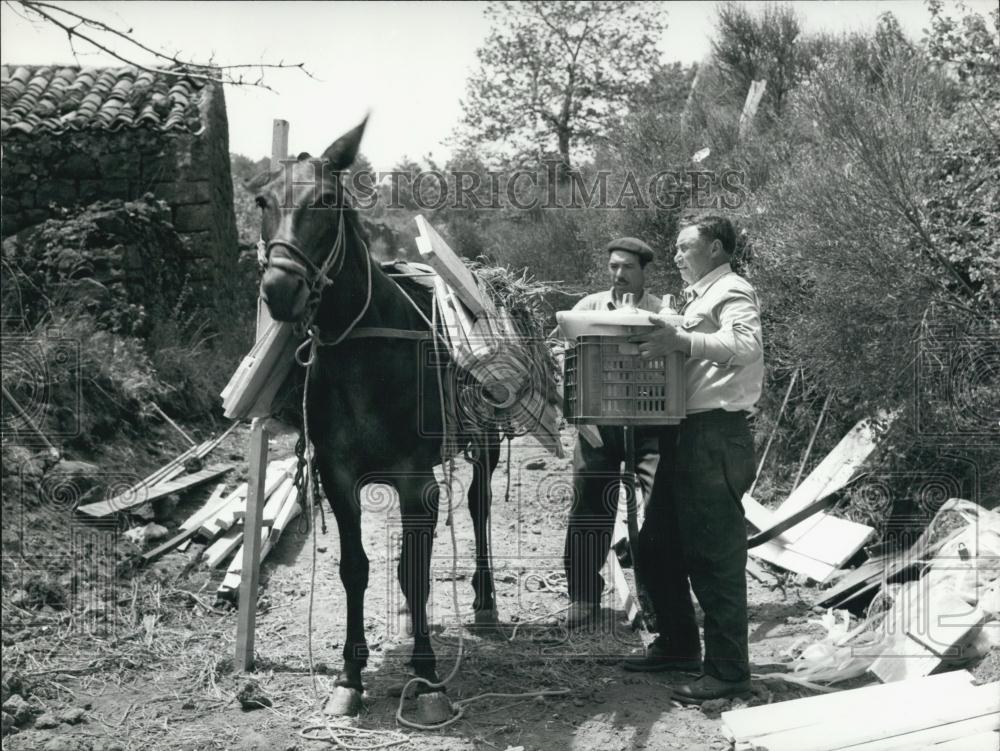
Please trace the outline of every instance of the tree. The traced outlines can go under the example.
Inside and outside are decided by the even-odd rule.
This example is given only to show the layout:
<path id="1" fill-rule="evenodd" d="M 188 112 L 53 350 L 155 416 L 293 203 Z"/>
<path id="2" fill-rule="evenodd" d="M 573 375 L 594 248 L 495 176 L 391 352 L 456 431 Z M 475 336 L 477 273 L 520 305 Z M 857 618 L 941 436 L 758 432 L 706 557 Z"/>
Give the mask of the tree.
<path id="1" fill-rule="evenodd" d="M 631 2 L 561 2 L 545 1 L 528 3 L 495 2 L 486 10 L 493 24 L 485 44 L 477 51 L 479 67 L 469 80 L 463 120 L 465 145 L 477 146 L 490 142 L 520 155 L 550 150 L 554 142 L 561 162 L 568 167 L 575 147 L 594 144 L 606 135 L 609 122 L 627 107 L 637 87 L 648 81 L 659 66 L 656 44 L 666 26 L 658 4 Z"/>
<path id="2" fill-rule="evenodd" d="M 712 44 L 714 60 L 720 72 L 731 88 L 731 93 L 740 107 L 753 80 L 767 79 L 764 109 L 780 117 L 788 92 L 797 84 L 800 71 L 800 58 L 797 47 L 800 31 L 800 25 L 794 10 L 789 6 L 767 6 L 758 14 L 752 13 L 745 5 L 729 2 L 719 7 L 716 29 L 717 37 Z"/>

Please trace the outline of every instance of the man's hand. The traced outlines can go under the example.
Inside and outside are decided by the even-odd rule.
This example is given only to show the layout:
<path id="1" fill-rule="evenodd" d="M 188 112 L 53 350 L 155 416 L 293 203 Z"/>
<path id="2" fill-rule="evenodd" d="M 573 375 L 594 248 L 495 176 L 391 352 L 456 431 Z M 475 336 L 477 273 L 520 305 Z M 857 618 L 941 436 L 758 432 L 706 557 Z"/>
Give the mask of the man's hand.
<path id="1" fill-rule="evenodd" d="M 646 360 L 664 356 L 675 351 L 680 351 L 689 355 L 691 350 L 690 335 L 680 327 L 668 323 L 658 316 L 650 315 L 649 319 L 657 328 L 647 333 L 637 334 L 630 337 L 628 341 L 639 345 L 640 356 Z"/>

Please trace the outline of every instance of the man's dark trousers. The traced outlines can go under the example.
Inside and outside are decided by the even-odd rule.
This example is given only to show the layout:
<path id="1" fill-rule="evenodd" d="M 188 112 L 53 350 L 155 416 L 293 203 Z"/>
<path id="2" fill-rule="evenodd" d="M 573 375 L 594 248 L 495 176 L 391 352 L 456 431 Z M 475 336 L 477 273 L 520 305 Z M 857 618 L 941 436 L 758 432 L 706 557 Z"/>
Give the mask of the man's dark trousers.
<path id="1" fill-rule="evenodd" d="M 622 472 L 621 465 L 625 458 L 623 427 L 600 425 L 599 430 L 604 446 L 596 449 L 578 435 L 573 458 L 573 482 L 574 496 L 569 518 L 564 554 L 564 562 L 571 601 L 600 602 L 604 586 L 600 571 L 609 551 L 619 496 L 619 484 Z M 635 450 L 636 472 L 643 499 L 650 499 L 658 464 L 658 429 L 636 428 L 635 433 Z"/>
<path id="2" fill-rule="evenodd" d="M 704 673 L 729 682 L 749 679 L 749 659 L 746 575 L 747 545 L 742 496 L 750 487 L 755 472 L 753 443 L 744 412 L 713 411 L 689 415 L 680 425 L 662 429 L 660 436 L 661 459 L 639 538 L 639 555 L 645 583 L 657 615 L 661 641 L 673 658 L 697 657 L 700 653 L 699 635 L 690 590 L 694 592 L 704 613 Z"/>

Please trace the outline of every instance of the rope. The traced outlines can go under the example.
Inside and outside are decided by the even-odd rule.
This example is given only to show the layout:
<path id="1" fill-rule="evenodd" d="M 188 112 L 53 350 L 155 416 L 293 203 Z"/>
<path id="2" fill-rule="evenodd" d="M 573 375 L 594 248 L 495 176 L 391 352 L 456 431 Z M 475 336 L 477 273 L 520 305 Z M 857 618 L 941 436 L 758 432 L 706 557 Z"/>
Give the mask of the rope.
<path id="1" fill-rule="evenodd" d="M 327 741 L 341 748 L 351 751 L 373 751 L 409 742 L 408 737 L 398 731 L 390 731 L 364 728 L 331 723 L 325 720 L 322 724 L 313 724 L 300 729 L 297 734 L 304 739 L 314 741 Z M 344 735 L 349 736 L 384 738 L 386 739 L 370 745 L 357 745 L 351 742 L 355 738 L 343 739 Z M 326 730 L 328 735 L 318 735 L 314 733 L 318 730 Z"/>

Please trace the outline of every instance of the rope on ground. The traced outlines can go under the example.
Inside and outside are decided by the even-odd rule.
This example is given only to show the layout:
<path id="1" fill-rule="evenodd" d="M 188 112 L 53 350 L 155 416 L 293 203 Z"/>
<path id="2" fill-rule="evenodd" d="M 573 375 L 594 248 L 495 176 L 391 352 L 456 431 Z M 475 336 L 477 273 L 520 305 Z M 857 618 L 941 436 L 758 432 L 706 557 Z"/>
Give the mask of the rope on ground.
<path id="1" fill-rule="evenodd" d="M 398 731 L 375 730 L 358 727 L 341 723 L 332 723 L 325 720 L 321 723 L 309 725 L 299 730 L 297 734 L 304 739 L 314 741 L 326 741 L 349 751 L 374 751 L 406 743 L 410 740 L 407 736 Z M 358 745 L 357 741 L 370 738 L 381 739 L 373 743 Z M 316 734 L 325 730 L 326 734 Z"/>

